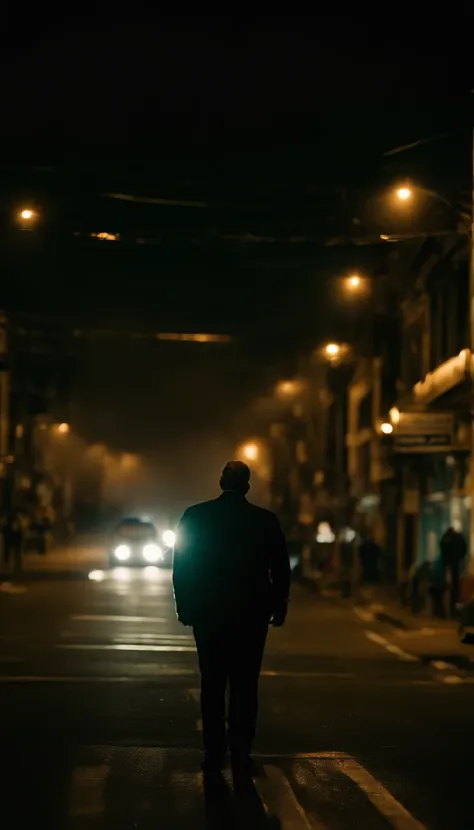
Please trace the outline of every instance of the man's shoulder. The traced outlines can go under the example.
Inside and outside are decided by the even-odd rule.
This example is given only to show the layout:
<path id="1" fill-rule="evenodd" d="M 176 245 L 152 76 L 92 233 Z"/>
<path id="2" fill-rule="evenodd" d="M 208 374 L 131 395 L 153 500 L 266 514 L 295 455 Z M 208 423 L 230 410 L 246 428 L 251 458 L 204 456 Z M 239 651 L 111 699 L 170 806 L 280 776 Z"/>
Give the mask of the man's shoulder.
<path id="1" fill-rule="evenodd" d="M 216 503 L 217 499 L 212 499 L 189 506 L 184 512 L 183 517 L 196 517 L 207 512 L 213 508 Z"/>
<path id="2" fill-rule="evenodd" d="M 247 502 L 249 508 L 253 511 L 255 515 L 263 521 L 269 523 L 274 523 L 278 522 L 276 514 L 272 511 L 266 508 L 256 505 L 251 502 Z"/>

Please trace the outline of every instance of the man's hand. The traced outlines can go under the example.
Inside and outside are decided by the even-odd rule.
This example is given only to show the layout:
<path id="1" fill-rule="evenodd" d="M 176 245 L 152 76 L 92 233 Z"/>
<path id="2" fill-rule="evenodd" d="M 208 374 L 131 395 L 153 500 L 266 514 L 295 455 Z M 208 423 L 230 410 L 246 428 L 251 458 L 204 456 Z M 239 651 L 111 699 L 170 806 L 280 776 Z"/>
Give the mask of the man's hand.
<path id="1" fill-rule="evenodd" d="M 273 616 L 271 620 L 271 624 L 275 627 L 282 627 L 285 623 L 287 612 L 287 604 L 278 608 L 274 611 Z"/>

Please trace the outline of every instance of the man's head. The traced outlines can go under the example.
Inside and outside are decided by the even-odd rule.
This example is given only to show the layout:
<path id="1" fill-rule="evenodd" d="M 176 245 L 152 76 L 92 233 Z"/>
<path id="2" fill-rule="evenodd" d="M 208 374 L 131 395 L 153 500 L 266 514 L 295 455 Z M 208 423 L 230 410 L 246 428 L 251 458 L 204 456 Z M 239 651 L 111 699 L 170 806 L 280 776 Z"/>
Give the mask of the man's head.
<path id="1" fill-rule="evenodd" d="M 250 480 L 251 472 L 248 466 L 244 463 L 240 461 L 230 461 L 224 466 L 220 480 L 220 486 L 223 491 L 237 491 L 245 495 L 248 491 L 250 487 Z"/>

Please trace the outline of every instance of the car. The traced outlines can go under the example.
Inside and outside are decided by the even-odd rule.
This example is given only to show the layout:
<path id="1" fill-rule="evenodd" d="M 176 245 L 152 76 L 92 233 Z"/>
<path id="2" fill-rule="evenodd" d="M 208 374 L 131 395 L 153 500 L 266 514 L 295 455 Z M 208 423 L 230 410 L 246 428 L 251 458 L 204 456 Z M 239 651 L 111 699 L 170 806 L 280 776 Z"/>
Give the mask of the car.
<path id="1" fill-rule="evenodd" d="M 167 529 L 160 535 L 154 522 L 147 517 L 129 516 L 122 519 L 115 530 L 112 544 L 109 550 L 108 561 L 111 568 L 124 566 L 129 567 L 145 567 L 149 566 L 164 567 L 171 567 L 175 535 L 173 531 Z"/>

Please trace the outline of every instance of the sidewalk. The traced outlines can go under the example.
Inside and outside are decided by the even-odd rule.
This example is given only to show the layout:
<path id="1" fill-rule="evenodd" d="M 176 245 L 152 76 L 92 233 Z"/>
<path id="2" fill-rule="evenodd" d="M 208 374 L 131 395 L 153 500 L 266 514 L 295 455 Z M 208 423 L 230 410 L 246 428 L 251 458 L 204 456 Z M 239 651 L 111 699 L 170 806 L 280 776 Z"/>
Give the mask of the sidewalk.
<path id="1" fill-rule="evenodd" d="M 401 604 L 395 591 L 379 586 L 360 588 L 357 596 L 354 600 L 354 606 L 359 609 L 359 617 L 364 618 L 363 612 L 365 611 L 368 619 L 374 619 L 388 623 L 401 630 L 413 631 L 420 630 L 448 630 L 457 631 L 460 622 L 455 619 L 440 619 L 432 616 L 427 609 L 414 614 L 409 607 Z"/>
<path id="2" fill-rule="evenodd" d="M 398 602 L 389 592 L 378 587 L 373 589 L 361 589 L 358 596 L 353 602 L 353 611 L 364 624 L 382 623 L 382 627 L 372 629 L 372 636 L 390 650 L 396 649 L 397 653 L 415 658 L 431 668 L 442 682 L 449 684 L 468 682 L 474 683 L 474 647 L 461 642 L 458 631 L 459 627 L 459 620 L 434 618 L 425 613 L 415 614 Z M 385 628 L 383 624 L 389 627 L 389 631 Z"/>
<path id="3" fill-rule="evenodd" d="M 79 578 L 84 576 L 92 570 L 105 568 L 106 562 L 106 548 L 96 536 L 81 536 L 66 544 L 54 547 L 44 555 L 36 553 L 25 553 L 22 558 L 22 572 L 18 574 L 13 574 L 2 567 L 0 574 L 0 581 L 7 580 L 20 581 L 24 579 L 66 576 Z"/>

